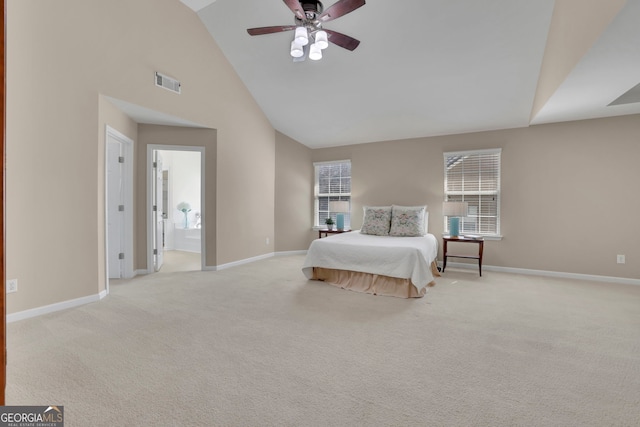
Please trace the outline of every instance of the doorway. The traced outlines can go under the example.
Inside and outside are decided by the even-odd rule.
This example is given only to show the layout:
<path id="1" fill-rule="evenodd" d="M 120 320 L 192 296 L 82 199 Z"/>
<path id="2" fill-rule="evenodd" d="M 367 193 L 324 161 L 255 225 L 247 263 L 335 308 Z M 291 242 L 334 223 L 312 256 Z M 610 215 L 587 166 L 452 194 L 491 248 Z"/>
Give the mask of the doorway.
<path id="1" fill-rule="evenodd" d="M 147 169 L 148 255 L 148 272 L 169 272 L 203 270 L 206 260 L 204 235 L 206 225 L 204 219 L 205 196 L 204 181 L 205 160 L 204 147 L 153 145 L 147 145 Z"/>
<path id="2" fill-rule="evenodd" d="M 105 135 L 105 167 L 106 181 L 105 196 L 106 223 L 105 237 L 106 269 L 107 273 L 106 290 L 109 291 L 109 279 L 133 278 L 134 274 L 133 267 L 133 140 L 107 125 Z"/>

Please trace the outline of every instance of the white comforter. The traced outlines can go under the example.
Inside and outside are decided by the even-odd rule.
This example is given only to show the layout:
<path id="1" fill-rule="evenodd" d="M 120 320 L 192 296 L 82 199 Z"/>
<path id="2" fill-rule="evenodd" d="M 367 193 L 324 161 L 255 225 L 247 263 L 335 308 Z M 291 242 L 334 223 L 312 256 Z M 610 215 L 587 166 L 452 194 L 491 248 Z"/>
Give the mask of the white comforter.
<path id="1" fill-rule="evenodd" d="M 409 278 L 419 291 L 434 279 L 431 270 L 431 263 L 437 258 L 437 240 L 434 235 L 428 234 L 422 237 L 408 237 L 376 236 L 361 234 L 358 230 L 345 233 L 335 234 L 325 238 L 314 240 L 309 248 L 302 270 L 306 277 L 310 279 L 313 273 L 313 267 L 356 271 L 405 279 Z"/>

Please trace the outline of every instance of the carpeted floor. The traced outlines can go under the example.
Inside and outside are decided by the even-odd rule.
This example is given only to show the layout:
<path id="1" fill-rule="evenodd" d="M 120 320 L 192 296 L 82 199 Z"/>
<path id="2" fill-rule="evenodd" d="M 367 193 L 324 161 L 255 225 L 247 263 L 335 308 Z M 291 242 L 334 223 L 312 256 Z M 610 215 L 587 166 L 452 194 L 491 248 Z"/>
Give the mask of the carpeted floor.
<path id="1" fill-rule="evenodd" d="M 640 426 L 640 287 L 488 272 L 481 279 L 474 270 L 448 269 L 423 299 L 407 300 L 361 294 L 306 280 L 300 271 L 303 255 L 272 258 L 216 272 L 188 272 L 148 275 L 111 285 L 111 294 L 99 303 L 8 324 L 7 405 L 64 405 L 66 426 L 160 425 L 164 426 Z"/>

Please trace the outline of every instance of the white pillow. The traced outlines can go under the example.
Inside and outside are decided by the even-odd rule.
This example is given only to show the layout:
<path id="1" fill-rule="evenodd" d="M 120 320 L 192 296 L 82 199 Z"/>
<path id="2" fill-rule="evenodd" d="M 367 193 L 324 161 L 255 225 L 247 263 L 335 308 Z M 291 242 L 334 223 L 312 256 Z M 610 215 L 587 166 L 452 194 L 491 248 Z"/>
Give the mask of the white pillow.
<path id="1" fill-rule="evenodd" d="M 389 235 L 389 232 L 391 224 L 392 206 L 363 206 L 364 215 L 363 224 L 360 231 L 363 234 L 368 234 L 372 235 L 385 236 Z"/>
<path id="2" fill-rule="evenodd" d="M 408 237 L 423 236 L 425 235 L 425 219 L 427 206 L 401 206 L 393 205 L 392 208 L 391 225 L 389 235 L 394 236 L 404 236 Z"/>

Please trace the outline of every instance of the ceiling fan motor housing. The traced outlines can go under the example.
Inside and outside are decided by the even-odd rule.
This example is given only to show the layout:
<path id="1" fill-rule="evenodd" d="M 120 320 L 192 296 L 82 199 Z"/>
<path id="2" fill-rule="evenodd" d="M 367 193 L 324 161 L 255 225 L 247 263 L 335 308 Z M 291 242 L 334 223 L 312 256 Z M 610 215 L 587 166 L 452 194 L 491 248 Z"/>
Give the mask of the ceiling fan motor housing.
<path id="1" fill-rule="evenodd" d="M 316 0 L 312 1 L 306 0 L 300 0 L 300 3 L 307 18 L 307 19 L 311 20 L 316 19 L 316 17 L 320 15 L 323 11 L 323 5 L 320 1 Z"/>

